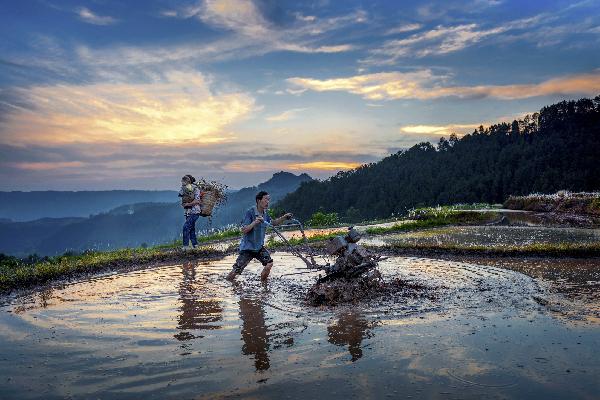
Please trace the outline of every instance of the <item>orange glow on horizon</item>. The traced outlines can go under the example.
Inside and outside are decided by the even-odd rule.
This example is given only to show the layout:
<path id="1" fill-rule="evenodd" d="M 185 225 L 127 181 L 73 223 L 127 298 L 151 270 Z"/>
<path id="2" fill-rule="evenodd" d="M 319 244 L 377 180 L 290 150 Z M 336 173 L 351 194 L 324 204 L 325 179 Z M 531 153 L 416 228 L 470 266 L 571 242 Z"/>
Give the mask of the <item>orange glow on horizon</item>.
<path id="1" fill-rule="evenodd" d="M 10 163 L 9 165 L 15 168 L 26 170 L 39 171 L 54 169 L 68 168 L 83 167 L 84 163 L 76 161 L 70 162 L 24 162 Z"/>
<path id="2" fill-rule="evenodd" d="M 324 161 L 317 161 L 313 162 L 291 164 L 287 165 L 287 168 L 294 170 L 321 170 L 325 171 L 346 170 L 353 169 L 359 167 L 362 163 L 350 162 Z"/>

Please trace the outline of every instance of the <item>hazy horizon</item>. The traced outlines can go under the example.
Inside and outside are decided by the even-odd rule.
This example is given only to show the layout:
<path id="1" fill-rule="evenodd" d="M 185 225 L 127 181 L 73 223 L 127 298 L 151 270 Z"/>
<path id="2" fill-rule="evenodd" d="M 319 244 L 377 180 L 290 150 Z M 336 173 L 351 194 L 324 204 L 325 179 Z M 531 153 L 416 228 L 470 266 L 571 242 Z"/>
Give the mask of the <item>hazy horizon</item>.
<path id="1" fill-rule="evenodd" d="M 0 193 L 19 192 L 42 192 L 46 191 L 65 192 L 85 192 L 108 191 L 169 191 L 178 192 L 180 188 L 180 179 L 173 182 L 172 187 L 162 188 L 137 188 L 133 187 L 115 188 L 104 188 L 94 189 L 96 188 L 88 189 L 84 188 L 76 189 L 42 189 L 20 190 L 0 190 Z M 256 186 L 269 180 L 275 174 L 279 172 L 289 172 L 287 171 L 274 171 L 269 175 L 267 172 L 267 177 L 256 182 L 243 185 L 238 187 L 234 186 L 228 186 L 229 191 L 230 190 L 236 191 L 244 188 Z M 298 172 L 293 174 L 296 176 L 301 176 L 303 172 Z M 308 174 L 312 179 L 324 179 L 322 178 L 316 178 Z M 202 176 L 191 174 L 198 177 Z"/>

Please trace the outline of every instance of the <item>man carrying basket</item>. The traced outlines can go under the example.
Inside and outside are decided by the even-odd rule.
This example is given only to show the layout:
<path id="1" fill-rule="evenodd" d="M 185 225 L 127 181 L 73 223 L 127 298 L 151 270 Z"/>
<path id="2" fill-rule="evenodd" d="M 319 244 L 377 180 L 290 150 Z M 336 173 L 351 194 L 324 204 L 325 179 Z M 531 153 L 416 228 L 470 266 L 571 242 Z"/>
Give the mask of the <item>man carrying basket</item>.
<path id="1" fill-rule="evenodd" d="M 243 219 L 241 231 L 243 235 L 240 244 L 240 252 L 231 272 L 228 274 L 227 279 L 232 281 L 237 275 L 241 274 L 243 270 L 253 258 L 261 262 L 264 268 L 261 273 L 261 280 L 265 281 L 268 277 L 271 269 L 273 265 L 273 261 L 269 253 L 264 246 L 264 240 L 267 226 L 270 224 L 277 225 L 281 224 L 283 221 L 292 217 L 292 213 L 287 213 L 280 217 L 272 220 L 267 211 L 270 200 L 269 194 L 265 191 L 259 191 L 255 197 L 256 201 L 256 205 L 247 210 Z"/>

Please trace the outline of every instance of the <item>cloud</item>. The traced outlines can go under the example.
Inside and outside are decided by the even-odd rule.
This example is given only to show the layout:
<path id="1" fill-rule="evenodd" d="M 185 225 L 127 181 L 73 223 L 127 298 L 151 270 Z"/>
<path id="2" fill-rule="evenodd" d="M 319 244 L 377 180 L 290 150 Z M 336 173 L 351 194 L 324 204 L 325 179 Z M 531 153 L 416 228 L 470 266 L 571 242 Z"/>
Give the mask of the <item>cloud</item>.
<path id="1" fill-rule="evenodd" d="M 475 123 L 449 124 L 443 125 L 428 125 L 424 124 L 414 125 L 406 125 L 399 128 L 401 134 L 412 136 L 410 135 L 437 136 L 448 136 L 453 133 L 460 137 L 473 132 L 475 130 L 481 126 L 485 127 L 504 122 L 511 122 L 515 120 L 522 120 L 525 116 L 533 114 L 535 112 L 521 112 L 513 114 L 501 116 L 492 120 L 482 121 Z"/>
<path id="2" fill-rule="evenodd" d="M 395 28 L 390 29 L 384 33 L 386 34 L 384 35 L 391 35 L 408 32 L 417 30 L 422 28 L 423 26 L 422 24 L 414 23 L 410 24 L 404 24 L 399 26 Z"/>
<path id="3" fill-rule="evenodd" d="M 64 162 L 25 162 L 7 163 L 6 165 L 17 169 L 38 171 L 42 171 L 59 169 L 70 168 L 74 168 L 83 166 L 83 163 L 76 161 L 66 161 Z"/>
<path id="4" fill-rule="evenodd" d="M 270 22 L 253 1 L 230 2 L 219 0 L 210 0 L 159 11 L 161 17 L 196 19 L 200 23 L 208 25 L 220 32 L 193 40 L 166 44 L 162 41 L 158 44 L 131 45 L 114 43 L 109 46 L 93 46 L 82 41 L 68 42 L 57 41 L 50 49 L 45 42 L 29 52 L 12 53 L 3 61 L 10 63 L 14 78 L 26 74 L 34 79 L 47 82 L 66 81 L 94 82 L 103 81 L 153 81 L 166 70 L 198 68 L 199 65 L 244 59 L 282 51 L 311 54 L 332 54 L 356 50 L 357 45 L 340 42 L 339 30 L 366 20 L 366 13 L 360 10 L 339 16 L 324 18 L 295 19 L 283 25 Z M 87 8 L 83 14 L 91 18 Z M 30 47 L 36 46 L 37 39 Z"/>
<path id="5" fill-rule="evenodd" d="M 316 16 L 312 15 L 303 15 L 302 13 L 298 13 L 298 12 L 294 14 L 297 19 L 301 21 L 308 22 L 312 22 L 316 20 L 317 18 Z"/>
<path id="6" fill-rule="evenodd" d="M 510 32 L 523 31 L 522 39 L 531 40 L 527 35 L 537 36 L 536 30 L 545 30 L 539 26 L 550 23 L 557 19 L 557 16 L 546 13 L 542 13 L 534 16 L 505 22 L 496 26 L 484 27 L 477 23 L 469 23 L 450 26 L 439 25 L 432 29 L 416 33 L 401 39 L 387 40 L 380 46 L 371 50 L 369 56 L 359 61 L 363 64 L 374 66 L 394 65 L 400 58 L 422 58 L 428 56 L 437 56 L 456 52 L 477 44 L 487 39 L 495 38 L 501 41 L 506 39 L 502 37 Z M 412 30 L 421 29 L 420 24 L 411 24 L 393 29 L 387 34 L 395 34 Z M 480 5 L 489 2 L 475 2 Z"/>
<path id="7" fill-rule="evenodd" d="M 197 14 L 200 20 L 205 24 L 230 31 L 244 37 L 251 38 L 265 45 L 270 45 L 273 50 L 284 50 L 307 53 L 334 53 L 352 50 L 354 47 L 348 44 L 326 45 L 314 45 L 310 37 L 339 29 L 350 24 L 366 22 L 366 15 L 362 10 L 343 16 L 324 19 L 319 19 L 314 16 L 304 16 L 296 14 L 296 24 L 285 28 L 277 27 L 266 19 L 253 1 L 243 0 L 204 0 Z"/>
<path id="8" fill-rule="evenodd" d="M 184 173 L 220 180 L 234 187 L 253 185 L 269 177 L 274 171 L 291 170 L 290 166 L 296 166 L 299 172 L 311 171 L 316 176 L 325 177 L 338 170 L 376 160 L 379 156 L 365 153 L 332 151 L 309 151 L 296 149 L 291 154 L 289 146 L 259 143 L 239 140 L 207 146 L 188 146 L 184 144 L 110 143 L 77 143 L 44 146 L 35 144 L 23 146 L 0 144 L 0 190 L 13 190 L 54 189 L 59 190 L 86 189 L 143 188 L 147 189 L 172 188 Z M 329 164 L 312 163 L 316 160 L 328 160 Z"/>
<path id="9" fill-rule="evenodd" d="M 205 0 L 203 6 L 198 15 L 201 20 L 207 24 L 231 30 L 252 37 L 263 37 L 271 31 L 269 24 L 252 1 L 244 0 Z"/>
<path id="10" fill-rule="evenodd" d="M 315 161 L 311 162 L 290 164 L 286 167 L 291 170 L 311 171 L 315 170 L 328 171 L 335 171 L 353 169 L 359 167 L 362 163 L 352 162 L 326 161 Z"/>
<path id="11" fill-rule="evenodd" d="M 4 143 L 29 144 L 34 143 L 69 143 L 73 142 L 94 143 L 102 142 L 113 143 L 127 142 L 148 143 L 191 143 L 203 145 L 231 140 L 232 136 L 228 130 L 229 126 L 249 116 L 254 109 L 254 99 L 243 93 L 213 93 L 210 89 L 210 82 L 202 74 L 190 72 L 169 72 L 164 80 L 154 82 L 134 84 L 128 83 L 102 83 L 86 85 L 71 85 L 36 86 L 14 90 L 27 105 L 27 111 L 17 110 L 10 114 L 0 127 L 0 140 Z"/>
<path id="12" fill-rule="evenodd" d="M 320 92 L 329 91 L 343 91 L 359 95 L 368 100 L 425 99 L 431 99 L 447 97 L 472 98 L 495 98 L 507 100 L 528 98 L 540 96 L 574 94 L 595 95 L 600 91 L 600 70 L 592 73 L 573 75 L 556 78 L 533 84 L 454 86 L 445 85 L 446 76 L 434 76 L 430 70 L 405 73 L 401 72 L 387 72 L 321 80 L 317 79 L 297 77 L 286 79 L 293 86 Z"/>
<path id="13" fill-rule="evenodd" d="M 265 119 L 270 122 L 279 122 L 286 121 L 290 119 L 295 118 L 297 114 L 306 110 L 308 109 L 306 108 L 299 108 L 297 109 L 293 109 L 285 111 L 279 114 L 267 117 Z"/>
<path id="14" fill-rule="evenodd" d="M 327 91 L 344 91 L 360 95 L 365 99 L 374 100 L 378 100 L 408 98 L 417 98 L 421 96 L 423 91 L 422 85 L 434 78 L 430 70 L 424 70 L 422 71 L 405 73 L 399 72 L 390 72 L 360 75 L 343 78 L 338 78 L 323 80 L 297 77 L 286 79 L 294 86 L 320 92 Z"/>
<path id="15" fill-rule="evenodd" d="M 417 57 L 419 58 L 431 55 L 440 55 L 458 51 L 481 41 L 486 37 L 496 35 L 506 31 L 508 27 L 498 27 L 490 29 L 480 29 L 477 24 L 467 24 L 450 27 L 439 26 L 431 30 L 414 34 L 406 38 L 385 41 L 381 47 L 371 50 L 371 56 L 361 60 L 362 63 L 372 65 L 393 65 L 402 57 Z"/>
<path id="16" fill-rule="evenodd" d="M 288 88 L 284 91 L 286 92 L 293 95 L 297 96 L 302 94 L 308 90 L 306 89 L 296 89 Z M 283 94 L 284 92 L 280 93 Z"/>
<path id="17" fill-rule="evenodd" d="M 99 25 L 109 25 L 114 24 L 118 21 L 114 18 L 109 16 L 101 16 L 94 13 L 86 7 L 80 7 L 76 12 L 82 21 L 90 24 Z"/>
<path id="18" fill-rule="evenodd" d="M 78 46 L 75 53 L 78 60 L 90 69 L 113 73 L 132 74 L 131 67 L 139 67 L 146 71 L 152 67 L 159 68 L 164 65 L 183 64 L 191 66 L 197 63 L 211 63 L 235 59 L 237 60 L 279 51 L 285 51 L 301 53 L 339 53 L 354 50 L 356 46 L 345 43 L 323 43 L 326 39 L 326 35 L 351 24 L 355 24 L 364 17 L 362 12 L 356 12 L 343 16 L 319 20 L 301 21 L 284 28 L 275 26 L 263 17 L 256 5 L 250 1 L 236 1 L 213 0 L 204 2 L 196 6 L 162 12 L 163 16 L 176 16 L 180 18 L 197 18 L 203 23 L 227 32 L 218 39 L 199 43 L 197 42 L 166 46 L 122 46 L 98 49 L 83 45 Z M 335 37 L 331 40 L 337 42 L 339 38 Z M 140 71 L 134 71 L 138 76 Z"/>

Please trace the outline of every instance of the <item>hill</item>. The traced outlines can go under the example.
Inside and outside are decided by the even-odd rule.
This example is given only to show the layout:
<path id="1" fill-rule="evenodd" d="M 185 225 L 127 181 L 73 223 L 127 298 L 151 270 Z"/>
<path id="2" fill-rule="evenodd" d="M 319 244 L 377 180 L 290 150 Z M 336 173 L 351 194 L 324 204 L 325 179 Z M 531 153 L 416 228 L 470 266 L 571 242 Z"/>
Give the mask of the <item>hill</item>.
<path id="1" fill-rule="evenodd" d="M 269 180 L 254 187 L 243 188 L 236 192 L 229 194 L 226 207 L 218 210 L 213 219 L 213 224 L 220 225 L 236 224 L 240 222 L 243 216 L 244 211 L 255 203 L 255 196 L 258 191 L 263 190 L 269 193 L 273 204 L 280 200 L 287 194 L 297 189 L 302 183 L 309 182 L 313 180 L 310 176 L 304 173 L 297 176 L 288 172 L 281 171 L 273 175 Z"/>
<path id="2" fill-rule="evenodd" d="M 460 139 L 452 134 L 448 140 L 441 138 L 437 146 L 424 142 L 385 158 L 377 163 L 367 164 L 350 171 L 342 172 L 324 181 L 313 181 L 302 184 L 299 189 L 285 197 L 277 206 L 294 212 L 301 218 L 306 219 L 317 211 L 336 212 L 348 221 L 388 217 L 393 214 L 400 214 L 416 206 L 476 202 L 501 203 L 510 195 L 522 195 L 534 192 L 551 193 L 561 190 L 580 191 L 592 191 L 600 189 L 600 96 L 593 99 L 583 99 L 576 101 L 565 101 L 543 108 L 540 112 L 515 121 L 480 128 Z"/>
<path id="3" fill-rule="evenodd" d="M 103 212 L 122 205 L 143 202 L 167 202 L 177 200 L 177 191 L 118 190 L 111 191 L 40 191 L 24 192 L 20 191 L 0 192 L 0 218 L 9 219 L 16 221 L 31 221 L 42 218 L 86 217 Z"/>
<path id="4" fill-rule="evenodd" d="M 126 247 L 137 247 L 143 244 L 151 246 L 168 242 L 180 237 L 183 221 L 183 211 L 179 202 L 157 203 L 146 202 L 119 206 L 111 210 L 85 218 L 47 218 L 26 222 L 0 221 L 0 252 L 12 255 L 23 256 L 34 253 L 41 255 L 52 255 L 61 254 L 67 251 L 100 250 L 108 250 Z M 304 173 L 298 176 L 285 172 L 279 172 L 267 181 L 256 186 L 229 193 L 225 207 L 217 208 L 211 221 L 201 217 L 197 224 L 198 229 L 216 228 L 241 221 L 244 210 L 254 204 L 254 196 L 258 190 L 267 190 L 275 201 L 282 198 L 286 194 L 298 188 L 301 183 L 313 179 Z M 178 197 L 175 192 L 170 200 Z"/>

